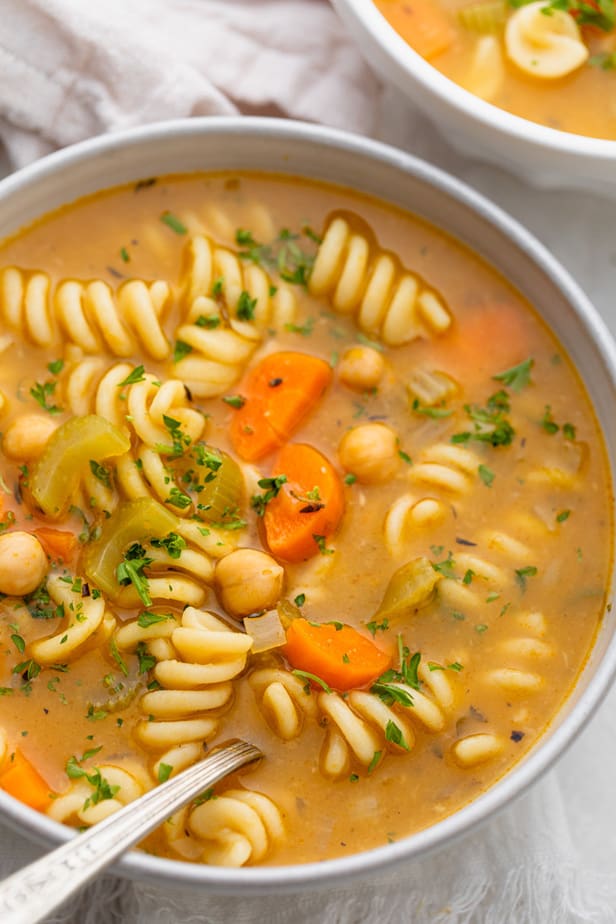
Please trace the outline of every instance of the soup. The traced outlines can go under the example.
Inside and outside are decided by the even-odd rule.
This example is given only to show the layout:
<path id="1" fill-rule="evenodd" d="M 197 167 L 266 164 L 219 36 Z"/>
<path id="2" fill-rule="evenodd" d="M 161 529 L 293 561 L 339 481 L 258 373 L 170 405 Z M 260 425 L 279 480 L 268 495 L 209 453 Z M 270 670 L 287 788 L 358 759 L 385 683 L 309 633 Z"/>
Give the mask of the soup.
<path id="1" fill-rule="evenodd" d="M 565 3 L 536 0 L 476 0 L 374 0 L 377 7 L 401 37 L 443 74 L 474 94 L 511 113 L 552 128 L 596 138 L 616 140 L 616 14 L 613 0 L 586 4 L 572 0 Z"/>
<path id="2" fill-rule="evenodd" d="M 2 437 L 0 787 L 53 818 L 74 826 L 92 825 L 233 736 L 260 746 L 264 761 L 214 786 L 147 840 L 145 849 L 160 856 L 223 865 L 303 863 L 341 856 L 397 840 L 439 821 L 487 790 L 536 743 L 570 692 L 592 645 L 602 613 L 611 547 L 610 488 L 601 436 L 583 387 L 561 348 L 531 308 L 498 274 L 450 238 L 403 212 L 339 188 L 275 176 L 218 174 L 152 179 L 96 195 L 56 212 L 3 244 L 0 255 Z"/>

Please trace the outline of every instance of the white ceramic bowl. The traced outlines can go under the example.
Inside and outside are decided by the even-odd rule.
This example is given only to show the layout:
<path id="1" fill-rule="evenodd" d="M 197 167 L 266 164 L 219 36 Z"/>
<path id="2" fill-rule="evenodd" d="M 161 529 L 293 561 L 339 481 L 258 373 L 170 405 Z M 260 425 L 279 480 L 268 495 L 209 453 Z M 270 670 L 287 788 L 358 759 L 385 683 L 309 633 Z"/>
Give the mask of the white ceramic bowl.
<path id="1" fill-rule="evenodd" d="M 544 188 L 576 187 L 616 198 L 616 141 L 596 139 L 557 130 L 529 121 L 498 108 L 472 94 L 447 78 L 410 47 L 389 24 L 371 0 L 332 0 L 334 6 L 369 63 L 385 80 L 395 85 L 427 115 L 447 140 L 464 153 L 509 169 L 525 180 Z"/>
<path id="2" fill-rule="evenodd" d="M 538 308 L 577 366 L 596 409 L 609 452 L 613 482 L 616 465 L 616 349 L 605 326 L 577 285 L 536 239 L 494 205 L 464 185 L 427 164 L 390 147 L 323 128 L 279 120 L 221 118 L 160 123 L 121 134 L 100 137 L 45 158 L 0 183 L 0 239 L 52 209 L 103 188 L 151 176 L 194 171 L 242 169 L 304 176 L 350 187 L 408 209 L 463 241 L 498 269 Z M 603 698 L 616 671 L 616 610 L 605 615 L 593 652 L 570 698 L 544 737 L 509 774 L 478 799 L 435 826 L 392 844 L 344 858 L 299 866 L 226 869 L 162 859 L 134 851 L 115 866 L 118 874 L 235 895 L 277 892 L 295 892 L 405 861 L 445 844 L 495 813 L 535 781 L 576 737 Z M 0 816 L 23 834 L 49 844 L 67 840 L 74 832 L 17 802 L 0 790 Z"/>

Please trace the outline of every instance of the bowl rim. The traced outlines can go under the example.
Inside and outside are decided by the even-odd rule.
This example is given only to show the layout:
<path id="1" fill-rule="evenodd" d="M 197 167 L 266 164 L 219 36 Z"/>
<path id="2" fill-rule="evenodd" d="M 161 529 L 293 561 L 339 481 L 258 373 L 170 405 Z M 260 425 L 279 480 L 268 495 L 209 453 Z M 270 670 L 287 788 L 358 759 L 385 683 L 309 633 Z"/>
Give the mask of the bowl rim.
<path id="1" fill-rule="evenodd" d="M 397 32 L 371 0 L 331 0 L 338 12 L 352 17 L 372 39 L 408 78 L 419 83 L 424 92 L 438 96 L 442 103 L 461 112 L 471 120 L 479 122 L 486 131 L 501 133 L 517 140 L 535 145 L 556 155 L 566 153 L 599 161 L 616 162 L 616 140 L 596 138 L 550 127 L 514 114 L 480 98 L 447 77 L 412 48 Z M 401 90 L 405 88 L 398 84 Z"/>
<path id="2" fill-rule="evenodd" d="M 371 161 L 407 174 L 446 195 L 497 229 L 544 273 L 573 308 L 616 390 L 616 346 L 607 327 L 578 284 L 544 246 L 516 220 L 478 192 L 442 170 L 403 151 L 374 140 L 313 124 L 272 118 L 227 116 L 184 119 L 161 122 L 96 137 L 53 153 L 0 181 L 0 201 L 28 189 L 30 184 L 66 173 L 81 163 L 100 158 L 101 162 L 126 148 L 170 139 L 188 138 L 206 142 L 209 136 L 239 136 L 275 146 L 290 142 L 304 142 L 353 157 Z M 616 674 L 616 631 L 608 643 L 587 687 L 556 729 L 548 726 L 530 753 L 478 798 L 436 824 L 396 842 L 340 858 L 296 865 L 229 869 L 160 858 L 133 850 L 111 867 L 117 875 L 174 886 L 200 888 L 214 893 L 241 896 L 292 892 L 324 886 L 400 864 L 443 847 L 467 833 L 521 795 L 547 771 L 570 744 L 602 702 Z M 32 810 L 0 790 L 0 817 L 21 833 L 48 845 L 67 841 L 74 836 L 73 830 Z M 560 709 L 564 709 L 573 694 L 572 688 Z M 334 185 L 345 186 L 344 181 L 329 180 Z M 429 223 L 448 231 L 433 220 L 424 218 Z M 290 170 L 287 175 L 310 176 Z M 612 560 L 611 581 L 615 576 Z M 284 168 L 270 172 L 285 173 Z"/>

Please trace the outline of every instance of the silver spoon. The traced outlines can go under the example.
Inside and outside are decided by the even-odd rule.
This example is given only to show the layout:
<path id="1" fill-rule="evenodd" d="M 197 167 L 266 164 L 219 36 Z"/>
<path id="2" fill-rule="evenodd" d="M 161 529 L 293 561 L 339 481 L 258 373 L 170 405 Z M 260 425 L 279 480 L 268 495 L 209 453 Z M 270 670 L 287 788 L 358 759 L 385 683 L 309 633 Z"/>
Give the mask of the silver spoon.
<path id="1" fill-rule="evenodd" d="M 262 753 L 253 745 L 242 741 L 234 741 L 215 750 L 211 755 L 145 794 L 88 830 L 10 876 L 0 886 L 0 921 L 4 924 L 37 924 L 114 861 L 119 855 L 139 841 L 200 793 L 233 771 L 262 757 Z"/>

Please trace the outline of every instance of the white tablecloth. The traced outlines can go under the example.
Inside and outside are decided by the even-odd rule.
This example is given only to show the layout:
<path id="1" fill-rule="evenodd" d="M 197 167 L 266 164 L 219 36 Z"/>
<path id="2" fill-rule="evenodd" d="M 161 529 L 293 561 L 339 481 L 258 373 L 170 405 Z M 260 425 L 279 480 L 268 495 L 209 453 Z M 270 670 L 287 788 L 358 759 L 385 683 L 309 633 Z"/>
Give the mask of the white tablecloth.
<path id="1" fill-rule="evenodd" d="M 329 922 L 333 924 L 501 924 L 612 924 L 616 919 L 616 788 L 613 781 L 616 758 L 616 695 L 614 691 L 586 731 L 554 769 L 518 802 L 462 841 L 414 864 L 335 889 L 282 898 L 239 899 L 172 893 L 167 889 L 105 877 L 62 913 L 50 920 L 80 924 L 157 924 L 219 922 L 290 924 Z M 322 120 L 364 130 L 432 161 L 485 193 L 527 225 L 571 271 L 616 333 L 616 204 L 582 193 L 536 191 L 508 174 L 460 156 L 393 90 L 382 91 L 345 45 L 345 65 L 337 80 L 350 80 L 358 93 L 365 92 L 377 119 L 364 118 L 354 96 L 354 119 L 334 118 L 330 106 Z M 38 136 L 36 120 L 29 126 L 14 115 L 0 132 L 19 161 L 63 142 L 56 137 Z M 8 873 L 42 851 L 0 826 L 0 875 Z M 257 101 L 243 101 L 239 109 L 272 109 L 266 95 Z M 332 18 L 322 19 L 333 48 L 340 39 Z M 317 117 L 318 101 L 304 98 L 303 116 Z M 195 6 L 195 0 L 169 0 L 175 8 Z M 282 97 L 275 102 L 276 110 L 294 112 Z M 0 87 L 0 114 L 7 118 L 7 104 Z M 0 61 L 6 43 L 0 19 Z M 165 116 L 176 114 L 173 102 L 165 109 Z M 128 10 L 143 0 L 126 0 Z M 110 127 L 104 120 L 91 131 Z M 50 8 L 62 6 L 62 0 L 52 0 Z M 323 3 L 314 6 L 324 16 Z M 20 44 L 25 47 L 27 36 L 21 36 Z"/>

